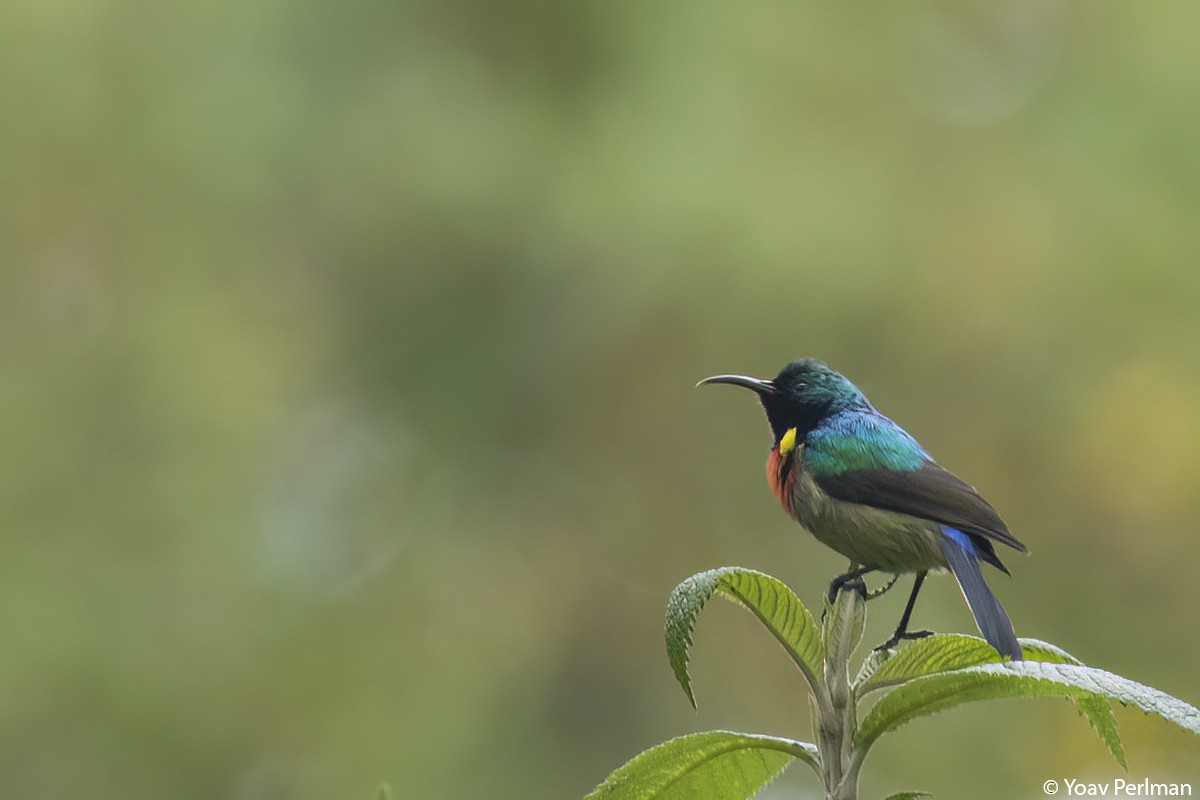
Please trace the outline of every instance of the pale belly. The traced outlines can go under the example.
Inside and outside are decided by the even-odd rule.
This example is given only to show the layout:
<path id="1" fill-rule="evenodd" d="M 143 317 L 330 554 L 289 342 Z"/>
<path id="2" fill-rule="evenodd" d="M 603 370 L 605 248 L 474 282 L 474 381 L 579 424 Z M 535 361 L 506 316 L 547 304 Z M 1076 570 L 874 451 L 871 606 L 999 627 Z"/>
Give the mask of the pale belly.
<path id="1" fill-rule="evenodd" d="M 947 564 L 940 545 L 943 534 L 936 523 L 903 514 L 840 501 L 823 492 L 798 463 L 792 468 L 796 471 L 791 492 L 791 510 L 793 517 L 822 543 L 856 563 L 894 573 L 903 573 L 943 569 Z"/>

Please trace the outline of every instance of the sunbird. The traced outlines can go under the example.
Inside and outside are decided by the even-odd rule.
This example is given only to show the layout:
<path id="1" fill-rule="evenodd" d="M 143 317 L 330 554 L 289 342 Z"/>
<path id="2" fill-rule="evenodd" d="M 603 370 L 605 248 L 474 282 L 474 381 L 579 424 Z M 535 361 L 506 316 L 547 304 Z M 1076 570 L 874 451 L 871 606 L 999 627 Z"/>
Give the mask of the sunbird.
<path id="1" fill-rule="evenodd" d="M 909 433 L 877 410 L 850 380 L 814 358 L 803 358 L 786 365 L 773 380 L 727 374 L 705 378 L 696 385 L 729 384 L 754 390 L 763 406 L 775 441 L 765 463 L 768 485 L 787 513 L 822 543 L 851 560 L 851 569 L 831 583 L 830 598 L 868 573 L 915 574 L 913 588 L 895 633 L 879 649 L 895 647 L 901 640 L 930 636 L 930 631 L 907 631 L 918 594 L 927 574 L 948 570 L 954 575 L 982 635 L 1001 655 L 1021 661 L 1022 653 L 1009 618 L 982 575 L 980 560 L 1010 574 L 994 550 L 997 542 L 1027 553 L 1027 547 L 1014 537 L 993 507 L 971 486 L 939 465 Z"/>

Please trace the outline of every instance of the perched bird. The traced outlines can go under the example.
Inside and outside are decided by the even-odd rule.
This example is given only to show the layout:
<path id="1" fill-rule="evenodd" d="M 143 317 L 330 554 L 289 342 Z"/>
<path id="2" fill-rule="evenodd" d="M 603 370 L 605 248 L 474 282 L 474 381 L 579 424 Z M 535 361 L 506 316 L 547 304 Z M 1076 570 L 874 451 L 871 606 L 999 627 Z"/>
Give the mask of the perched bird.
<path id="1" fill-rule="evenodd" d="M 895 634 L 880 648 L 893 647 L 898 641 L 929 635 L 928 631 L 910 632 L 906 630 L 925 575 L 947 569 L 955 576 L 982 635 L 1001 655 L 1020 661 L 1021 651 L 1008 616 L 984 580 L 980 560 L 1008 573 L 995 551 L 995 542 L 1026 552 L 990 504 L 969 485 L 937 464 L 912 436 L 874 408 L 861 391 L 845 377 L 815 359 L 805 358 L 790 363 L 772 380 L 736 375 L 716 375 L 696 384 L 732 384 L 757 392 L 775 439 L 766 464 L 768 485 L 787 513 L 827 546 L 851 560 L 851 570 L 834 581 L 830 594 L 872 572 L 916 575 L 912 591 Z"/>

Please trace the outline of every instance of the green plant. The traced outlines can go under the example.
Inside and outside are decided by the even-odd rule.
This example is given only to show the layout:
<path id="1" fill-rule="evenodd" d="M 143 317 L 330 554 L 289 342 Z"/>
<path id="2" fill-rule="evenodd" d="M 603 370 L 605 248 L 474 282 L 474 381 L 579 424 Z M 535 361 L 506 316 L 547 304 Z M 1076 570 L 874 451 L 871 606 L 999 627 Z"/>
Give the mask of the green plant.
<path id="1" fill-rule="evenodd" d="M 1025 661 L 1007 662 L 981 638 L 956 634 L 938 634 L 904 644 L 899 650 L 872 651 L 851 676 L 851 656 L 862 638 L 865 619 L 865 589 L 840 592 L 820 625 L 792 591 L 776 578 L 745 568 L 719 568 L 690 577 L 673 590 L 668 603 L 666 637 L 668 655 L 676 677 L 694 707 L 695 698 L 687 669 L 694 625 L 711 596 L 721 596 L 749 610 L 780 643 L 807 683 L 813 706 L 814 743 L 769 736 L 717 730 L 678 737 L 643 752 L 615 771 L 589 795 L 587 800 L 730 800 L 750 797 L 796 760 L 811 767 L 823 784 L 825 800 L 855 800 L 863 761 L 880 737 L 910 721 L 970 701 L 1010 697 L 1055 696 L 1071 699 L 1123 768 L 1126 762 L 1111 702 L 1134 706 L 1200 735 L 1200 710 L 1158 690 L 1082 663 L 1056 646 L 1030 639 L 1020 640 Z M 889 800 L 929 796 L 921 791 L 892 794 Z"/>

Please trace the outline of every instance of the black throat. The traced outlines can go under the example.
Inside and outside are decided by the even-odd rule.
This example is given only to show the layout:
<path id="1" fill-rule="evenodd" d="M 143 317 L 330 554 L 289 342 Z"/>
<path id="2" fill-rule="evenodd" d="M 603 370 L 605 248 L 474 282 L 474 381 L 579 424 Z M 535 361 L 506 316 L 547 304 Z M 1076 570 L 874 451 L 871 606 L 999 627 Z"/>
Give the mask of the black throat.
<path id="1" fill-rule="evenodd" d="M 828 405 L 814 406 L 785 402 L 767 395 L 760 397 L 777 446 L 789 429 L 795 428 L 797 442 L 802 442 L 812 430 L 816 428 L 828 413 Z"/>

